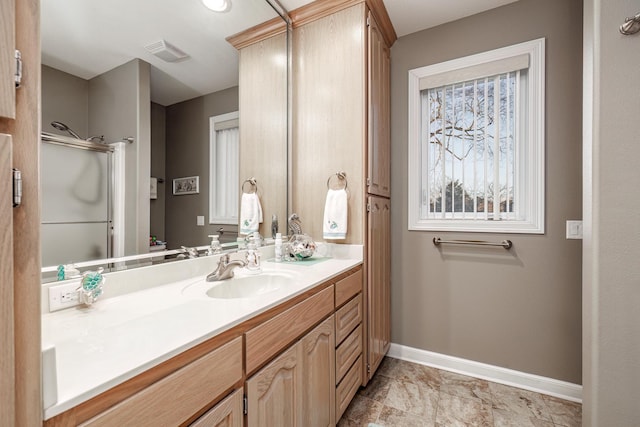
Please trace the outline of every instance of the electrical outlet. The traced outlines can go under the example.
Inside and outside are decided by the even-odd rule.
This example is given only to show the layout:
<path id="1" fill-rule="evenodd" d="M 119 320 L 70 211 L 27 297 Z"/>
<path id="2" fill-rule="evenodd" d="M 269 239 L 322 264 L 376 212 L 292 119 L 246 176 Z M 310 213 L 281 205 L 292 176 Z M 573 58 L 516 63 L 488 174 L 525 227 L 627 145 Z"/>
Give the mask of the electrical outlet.
<path id="1" fill-rule="evenodd" d="M 54 286 L 49 287 L 49 311 L 51 312 L 79 305 L 78 292 L 77 290 L 81 284 L 78 282 L 71 283 Z"/>

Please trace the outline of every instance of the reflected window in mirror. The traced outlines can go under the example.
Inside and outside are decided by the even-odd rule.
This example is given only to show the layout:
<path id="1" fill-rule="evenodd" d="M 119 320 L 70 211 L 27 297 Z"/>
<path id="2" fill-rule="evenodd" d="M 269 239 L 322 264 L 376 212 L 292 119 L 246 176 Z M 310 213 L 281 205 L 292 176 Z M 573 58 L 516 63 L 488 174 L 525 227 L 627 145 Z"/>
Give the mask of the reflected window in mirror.
<path id="1" fill-rule="evenodd" d="M 238 111 L 231 113 L 210 117 L 210 175 L 209 224 L 237 224 L 238 220 L 239 167 L 239 128 Z"/>

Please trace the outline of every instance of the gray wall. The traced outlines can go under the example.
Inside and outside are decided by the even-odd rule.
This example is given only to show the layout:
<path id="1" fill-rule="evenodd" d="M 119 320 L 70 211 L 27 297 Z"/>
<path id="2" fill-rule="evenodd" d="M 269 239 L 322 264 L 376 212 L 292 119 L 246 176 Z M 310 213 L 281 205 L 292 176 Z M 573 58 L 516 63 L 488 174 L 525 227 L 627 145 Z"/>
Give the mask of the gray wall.
<path id="1" fill-rule="evenodd" d="M 164 106 L 155 103 L 151 103 L 151 176 L 161 179 L 165 179 L 166 145 L 166 110 Z M 158 188 L 157 199 L 150 199 L 150 234 L 156 236 L 158 240 L 165 240 L 165 188 L 167 181 L 163 183 L 158 182 Z"/>
<path id="2" fill-rule="evenodd" d="M 50 67 L 42 65 L 42 131 L 67 136 L 71 136 L 50 126 L 51 121 L 58 121 L 64 123 L 81 136 L 86 137 L 88 133 L 88 110 L 89 96 L 88 81 Z"/>
<path id="3" fill-rule="evenodd" d="M 134 136 L 135 142 L 126 146 L 125 171 L 126 188 L 125 193 L 125 255 L 129 255 L 148 252 L 149 226 L 150 130 L 150 65 L 142 60 L 135 59 L 89 80 L 89 132 L 93 135 L 104 135 L 107 142 L 119 141 L 124 137 Z"/>
<path id="4" fill-rule="evenodd" d="M 166 107 L 166 182 L 164 186 L 166 194 L 165 227 L 168 247 L 173 248 L 183 245 L 190 246 L 209 244 L 208 234 L 214 234 L 220 226 L 208 224 L 209 206 L 209 117 L 238 110 L 238 86 Z M 172 180 L 177 177 L 200 176 L 200 194 L 175 196 L 172 193 Z M 205 216 L 205 226 L 196 226 L 197 215 Z M 224 225 L 225 229 L 237 229 L 237 226 Z"/>
<path id="5" fill-rule="evenodd" d="M 622 36 L 616 30 L 625 17 L 638 13 L 638 0 L 585 0 L 585 92 L 584 201 L 585 223 L 584 258 L 584 360 L 583 426 L 638 426 L 640 418 L 640 372 L 638 365 L 640 358 L 640 268 L 638 242 L 640 238 L 640 198 L 636 187 L 640 181 L 638 121 L 640 111 L 640 35 Z"/>
<path id="6" fill-rule="evenodd" d="M 582 2 L 578 0 L 523 0 L 494 10 L 400 38 L 392 48 L 392 342 L 399 344 L 581 384 L 581 241 L 565 239 L 565 220 L 581 218 L 581 72 Z M 542 235 L 514 235 L 407 231 L 407 70 L 534 39 L 546 37 L 546 233 Z M 431 240 L 436 235 L 446 239 L 486 239 L 497 241 L 508 238 L 514 242 L 513 250 L 452 247 L 435 248 Z"/>

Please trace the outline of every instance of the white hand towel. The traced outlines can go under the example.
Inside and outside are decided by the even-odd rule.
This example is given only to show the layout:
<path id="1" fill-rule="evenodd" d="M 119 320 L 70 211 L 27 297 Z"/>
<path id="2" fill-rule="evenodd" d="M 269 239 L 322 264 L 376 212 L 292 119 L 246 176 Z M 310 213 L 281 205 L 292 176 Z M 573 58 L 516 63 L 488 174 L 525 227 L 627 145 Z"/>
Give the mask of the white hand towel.
<path id="1" fill-rule="evenodd" d="M 263 222 L 263 216 L 260 201 L 257 193 L 243 193 L 241 198 L 240 217 L 240 223 L 241 227 L 240 232 L 242 234 L 250 234 L 256 231 L 259 231 L 259 224 Z"/>
<path id="2" fill-rule="evenodd" d="M 346 190 L 344 189 L 335 190 L 329 189 L 327 193 L 324 213 L 323 230 L 323 238 L 328 240 L 345 239 L 347 231 L 348 205 L 348 196 Z"/>

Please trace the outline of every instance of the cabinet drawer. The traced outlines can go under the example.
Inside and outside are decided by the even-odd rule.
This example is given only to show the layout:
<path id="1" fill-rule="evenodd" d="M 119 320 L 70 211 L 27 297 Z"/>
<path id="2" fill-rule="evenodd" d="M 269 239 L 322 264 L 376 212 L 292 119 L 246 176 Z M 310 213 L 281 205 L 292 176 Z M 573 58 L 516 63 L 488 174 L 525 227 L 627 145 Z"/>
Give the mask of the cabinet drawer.
<path id="1" fill-rule="evenodd" d="M 336 345 L 340 344 L 349 334 L 362 320 L 362 297 L 360 293 L 336 312 Z"/>
<path id="2" fill-rule="evenodd" d="M 242 377 L 242 339 L 239 337 L 171 374 L 143 390 L 84 423 L 85 426 L 157 425 L 180 425 L 220 395 L 233 387 Z"/>
<path id="3" fill-rule="evenodd" d="M 342 305 L 350 299 L 357 294 L 362 291 L 362 283 L 363 277 L 362 270 L 360 270 L 339 281 L 335 285 L 335 304 L 336 308 Z"/>
<path id="4" fill-rule="evenodd" d="M 336 383 L 339 383 L 340 381 L 347 372 L 354 362 L 362 352 L 362 327 L 360 324 L 339 346 L 336 350 L 335 356 L 336 360 Z"/>
<path id="5" fill-rule="evenodd" d="M 334 303 L 334 288 L 331 286 L 299 303 L 293 307 L 245 333 L 246 345 L 246 366 L 247 374 L 251 373 L 262 364 L 278 353 L 289 344 L 298 338 L 306 331 L 333 311 Z"/>
<path id="6" fill-rule="evenodd" d="M 349 370 L 343 379 L 338 385 L 336 389 L 336 420 L 339 420 L 353 398 L 362 382 L 362 356 L 360 356 L 354 365 Z"/>
<path id="7" fill-rule="evenodd" d="M 236 391 L 222 401 L 190 425 L 190 427 L 242 427 L 243 421 L 243 390 L 241 389 Z"/>

